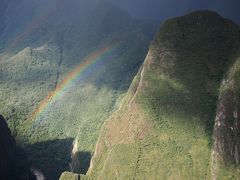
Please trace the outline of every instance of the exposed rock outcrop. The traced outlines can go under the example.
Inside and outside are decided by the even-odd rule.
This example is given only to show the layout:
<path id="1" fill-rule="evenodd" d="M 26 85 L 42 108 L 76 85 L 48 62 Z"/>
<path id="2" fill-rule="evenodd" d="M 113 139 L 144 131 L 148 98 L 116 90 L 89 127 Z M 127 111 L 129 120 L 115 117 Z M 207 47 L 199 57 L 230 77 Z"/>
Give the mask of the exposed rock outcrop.
<path id="1" fill-rule="evenodd" d="M 239 55 L 237 59 L 230 69 L 228 73 L 222 82 L 220 89 L 219 101 L 218 104 L 214 129 L 214 134 L 213 139 L 214 137 L 213 162 L 216 164 L 212 164 L 212 175 L 213 179 L 217 179 L 220 169 L 224 166 L 231 166 L 231 165 L 235 166 L 240 164 L 240 60 Z M 240 172 L 238 174 L 240 177 Z"/>
<path id="2" fill-rule="evenodd" d="M 236 163 L 237 164 L 239 164 L 240 160 L 240 119 L 239 117 L 240 113 L 239 98 L 234 90 L 235 89 L 229 89 L 220 97 L 220 101 L 218 107 L 216 118 L 214 135 L 215 143 L 215 150 L 219 153 L 223 155 L 225 160 L 230 160 Z M 227 80 L 228 81 L 223 83 L 223 89 L 225 85 L 229 83 L 234 83 L 232 82 Z"/>

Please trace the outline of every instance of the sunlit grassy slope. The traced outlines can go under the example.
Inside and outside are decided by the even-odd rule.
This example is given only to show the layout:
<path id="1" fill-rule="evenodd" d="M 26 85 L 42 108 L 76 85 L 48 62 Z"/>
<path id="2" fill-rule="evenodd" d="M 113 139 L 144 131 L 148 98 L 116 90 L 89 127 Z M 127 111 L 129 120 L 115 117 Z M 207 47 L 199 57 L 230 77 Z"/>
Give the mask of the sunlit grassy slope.
<path id="1" fill-rule="evenodd" d="M 235 56 L 239 46 L 239 27 L 229 21 L 224 19 L 215 13 L 207 11 L 202 11 L 169 20 L 164 23 L 152 43 L 146 59 L 139 72 L 133 81 L 131 86 L 120 107 L 106 122 L 103 127 L 95 149 L 95 153 L 89 170 L 86 179 L 190 179 L 209 179 L 212 145 L 212 135 L 216 111 L 217 102 L 221 81 L 229 68 L 235 60 Z M 238 176 L 235 171 L 233 178 Z"/>
<path id="2" fill-rule="evenodd" d="M 17 3 L 15 8 L 10 0 L 9 9 L 16 12 L 10 15 L 8 20 L 3 19 L 8 28 L 0 32 L 0 37 L 2 37 L 0 53 L 0 111 L 7 119 L 10 127 L 18 143 L 28 152 L 29 158 L 33 166 L 43 171 L 47 179 L 58 179 L 62 170 L 71 170 L 78 173 L 83 173 L 87 170 L 91 156 L 99 134 L 99 130 L 104 120 L 107 119 L 127 90 L 135 74 L 142 63 L 147 52 L 151 32 L 155 30 L 156 24 L 150 23 L 146 28 L 144 22 L 136 21 L 124 12 L 108 4 L 103 5 L 91 10 L 79 10 L 78 1 L 72 0 L 68 3 L 64 1 L 52 1 L 30 2 L 26 0 L 25 4 Z M 87 56 L 91 53 L 114 41 L 117 47 L 101 59 L 97 64 L 92 66 L 76 80 L 63 96 L 57 99 L 48 107 L 46 111 L 35 118 L 31 118 L 32 112 L 38 107 L 40 103 L 55 87 L 70 72 Z M 32 15 L 27 14 L 15 17 L 19 12 L 19 6 Z M 11 25 L 18 19 L 17 23 L 18 29 Z M 74 148 L 73 161 L 70 159 L 73 146 Z M 68 166 L 71 162 L 72 169 Z"/>

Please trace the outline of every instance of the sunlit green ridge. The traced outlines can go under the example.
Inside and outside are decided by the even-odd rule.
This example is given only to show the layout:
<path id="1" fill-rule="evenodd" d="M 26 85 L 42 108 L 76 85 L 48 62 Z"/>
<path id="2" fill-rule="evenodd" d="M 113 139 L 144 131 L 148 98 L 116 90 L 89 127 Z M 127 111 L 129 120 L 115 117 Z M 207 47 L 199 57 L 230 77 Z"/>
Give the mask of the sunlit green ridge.
<path id="1" fill-rule="evenodd" d="M 212 162 L 213 142 L 213 132 L 215 117 L 219 116 L 216 111 L 219 93 L 219 88 L 228 70 L 235 61 L 239 46 L 239 27 L 231 22 L 210 11 L 201 11 L 168 20 L 162 25 L 151 45 L 143 65 L 134 79 L 131 86 L 120 107 L 105 123 L 100 134 L 90 168 L 86 177 L 88 179 L 133 179 L 182 179 L 213 179 L 217 177 L 221 179 L 228 178 L 239 179 L 238 166 L 234 165 L 223 167 L 214 174 L 212 170 L 219 165 Z M 219 139 L 223 138 L 220 131 Z"/>

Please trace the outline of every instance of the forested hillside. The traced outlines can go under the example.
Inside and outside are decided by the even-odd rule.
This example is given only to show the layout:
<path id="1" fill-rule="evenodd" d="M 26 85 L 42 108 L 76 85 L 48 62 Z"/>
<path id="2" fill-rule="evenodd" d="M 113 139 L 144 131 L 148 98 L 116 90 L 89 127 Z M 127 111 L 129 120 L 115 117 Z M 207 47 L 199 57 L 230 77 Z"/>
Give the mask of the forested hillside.
<path id="1" fill-rule="evenodd" d="M 109 4 L 101 4 L 95 7 L 82 6 L 78 0 L 65 1 L 61 0 L 45 1 L 37 1 L 25 0 L 21 2 L 11 0 L 1 3 L 1 19 L 0 36 L 1 40 L 0 55 L 0 111 L 5 116 L 18 144 L 25 148 L 34 167 L 41 169 L 48 179 L 57 179 L 63 170 L 71 170 L 78 173 L 86 173 L 92 153 L 98 137 L 99 131 L 104 121 L 117 106 L 118 102 L 127 90 L 134 76 L 144 59 L 151 37 L 157 26 L 154 22 L 147 22 L 133 19 L 125 12 Z"/>

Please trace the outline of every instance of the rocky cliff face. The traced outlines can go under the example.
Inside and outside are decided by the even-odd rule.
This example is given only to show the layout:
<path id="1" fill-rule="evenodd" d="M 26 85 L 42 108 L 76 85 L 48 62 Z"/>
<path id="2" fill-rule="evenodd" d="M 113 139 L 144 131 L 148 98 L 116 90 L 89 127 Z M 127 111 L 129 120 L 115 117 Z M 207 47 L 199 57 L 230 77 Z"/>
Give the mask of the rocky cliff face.
<path id="1" fill-rule="evenodd" d="M 240 111 L 239 102 L 239 89 L 235 86 L 239 86 L 232 77 L 228 77 L 227 79 L 224 79 L 221 89 L 222 87 L 224 89 L 222 93 L 220 97 L 220 101 L 218 106 L 216 118 L 214 135 L 215 139 L 215 149 L 220 153 L 225 155 L 226 160 L 230 160 L 236 163 L 237 164 L 239 164 L 240 160 L 240 145 L 240 134 L 239 136 L 240 130 L 240 122 L 239 115 Z"/>
<path id="2" fill-rule="evenodd" d="M 213 137 L 214 135 L 214 150 L 229 162 L 229 159 L 239 164 L 239 118 L 238 95 L 239 77 L 238 73 L 229 73 L 236 70 L 235 66 L 231 67 L 236 61 L 236 57 L 239 47 L 239 27 L 233 23 L 210 11 L 202 11 L 165 21 L 151 45 L 147 57 L 119 109 L 106 122 L 101 132 L 87 177 L 91 179 L 130 179 L 134 178 L 139 179 L 192 179 L 225 178 L 230 176 L 234 178 L 239 177 L 237 167 L 231 168 L 222 165 L 224 173 L 220 174 L 212 168 L 217 166 L 218 159 L 210 164 Z M 212 178 L 209 172 L 210 167 L 212 171 Z M 219 88 L 223 79 L 224 80 L 219 92 Z M 236 80 L 231 80 L 233 76 Z M 215 129 L 213 136 L 214 123 Z"/>
<path id="3" fill-rule="evenodd" d="M 223 80 L 220 88 L 220 92 L 218 105 L 216 115 L 214 131 L 214 141 L 213 158 L 213 162 L 215 163 L 215 167 L 213 163 L 212 172 L 212 178 L 218 178 L 221 173 L 223 177 L 227 173 L 223 170 L 225 166 L 235 166 L 239 165 L 240 161 L 240 101 L 240 63 L 239 52 L 237 55 L 236 61 L 229 70 L 226 76 Z M 233 173 L 230 174 L 234 177 Z M 240 174 L 238 171 L 238 177 Z"/>

